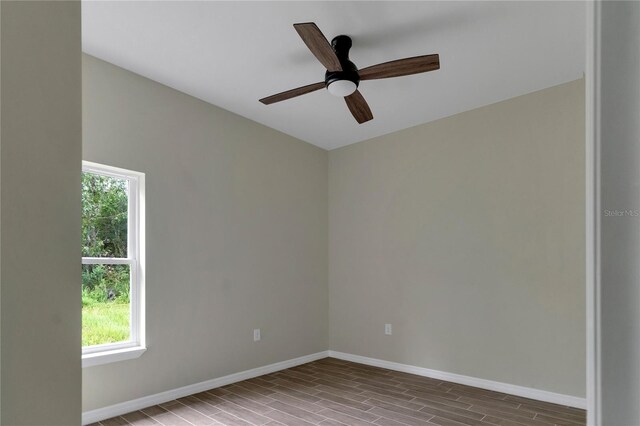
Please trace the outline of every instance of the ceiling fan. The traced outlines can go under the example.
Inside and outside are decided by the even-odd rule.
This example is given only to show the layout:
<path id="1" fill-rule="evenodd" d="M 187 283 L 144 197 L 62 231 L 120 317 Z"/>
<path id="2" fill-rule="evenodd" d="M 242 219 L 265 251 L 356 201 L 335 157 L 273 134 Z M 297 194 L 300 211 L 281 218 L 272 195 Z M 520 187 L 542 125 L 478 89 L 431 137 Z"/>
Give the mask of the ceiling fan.
<path id="1" fill-rule="evenodd" d="M 352 46 L 352 39 L 344 34 L 333 38 L 331 45 L 314 22 L 293 24 L 293 26 L 309 49 L 326 69 L 324 81 L 300 87 L 260 99 L 261 103 L 267 105 L 289 99 L 318 90 L 325 87 L 332 95 L 344 98 L 349 109 L 357 122 L 361 124 L 374 118 L 365 99 L 357 89 L 361 80 L 371 80 L 409 75 L 436 70 L 440 68 L 439 55 L 435 54 L 419 56 L 401 59 L 370 66 L 359 70 L 354 63 L 349 60 L 349 50 Z"/>

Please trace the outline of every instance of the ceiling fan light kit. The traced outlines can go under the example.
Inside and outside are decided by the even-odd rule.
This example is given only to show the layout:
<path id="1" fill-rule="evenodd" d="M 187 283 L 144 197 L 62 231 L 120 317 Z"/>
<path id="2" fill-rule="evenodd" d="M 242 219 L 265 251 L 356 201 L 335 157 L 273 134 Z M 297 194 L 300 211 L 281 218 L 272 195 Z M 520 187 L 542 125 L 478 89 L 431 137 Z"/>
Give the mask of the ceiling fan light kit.
<path id="1" fill-rule="evenodd" d="M 338 79 L 331 82 L 326 83 L 327 89 L 329 93 L 337 97 L 345 97 L 350 95 L 358 89 L 358 85 L 352 81 L 348 80 L 342 80 Z"/>
<path id="2" fill-rule="evenodd" d="M 267 105 L 285 100 L 318 90 L 325 87 L 329 93 L 335 96 L 344 98 L 348 108 L 358 123 L 362 124 L 374 118 L 366 101 L 358 89 L 361 80 L 368 80 L 403 76 L 436 70 L 440 68 L 439 58 L 437 54 L 412 57 L 388 62 L 372 66 L 359 70 L 354 63 L 349 60 L 349 51 L 352 46 L 352 39 L 345 35 L 340 35 L 334 38 L 330 44 L 315 23 L 302 23 L 293 25 L 303 41 L 318 60 L 326 69 L 324 82 L 319 82 L 280 93 L 261 99 L 260 102 Z"/>

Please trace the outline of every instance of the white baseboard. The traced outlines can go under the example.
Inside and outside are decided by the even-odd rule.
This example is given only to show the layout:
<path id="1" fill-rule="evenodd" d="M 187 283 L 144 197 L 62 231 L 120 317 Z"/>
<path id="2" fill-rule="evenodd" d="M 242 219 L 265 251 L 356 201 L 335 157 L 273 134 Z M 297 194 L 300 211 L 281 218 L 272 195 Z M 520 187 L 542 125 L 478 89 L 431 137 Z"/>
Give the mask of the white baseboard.
<path id="1" fill-rule="evenodd" d="M 236 373 L 163 392 L 97 409 L 82 413 L 82 425 L 88 424 L 148 407 L 207 390 L 219 387 L 267 374 L 324 358 L 328 356 L 329 350 L 320 352 L 284 361 Z"/>
<path id="2" fill-rule="evenodd" d="M 327 357 L 335 358 L 359 363 L 457 383 L 533 399 L 582 409 L 586 409 L 586 399 L 578 397 L 515 385 L 446 372 L 383 360 L 329 350 L 316 353 L 244 371 L 182 387 L 86 412 L 82 413 L 82 424 L 84 425 L 103 420 L 200 392 L 278 371 Z"/>
<path id="3" fill-rule="evenodd" d="M 587 404 L 585 398 L 562 394 L 531 388 L 483 379 L 457 374 L 404 364 L 356 355 L 329 350 L 329 356 L 335 358 L 354 362 L 413 374 L 485 389 L 514 395 L 523 397 L 582 409 L 586 409 Z"/>

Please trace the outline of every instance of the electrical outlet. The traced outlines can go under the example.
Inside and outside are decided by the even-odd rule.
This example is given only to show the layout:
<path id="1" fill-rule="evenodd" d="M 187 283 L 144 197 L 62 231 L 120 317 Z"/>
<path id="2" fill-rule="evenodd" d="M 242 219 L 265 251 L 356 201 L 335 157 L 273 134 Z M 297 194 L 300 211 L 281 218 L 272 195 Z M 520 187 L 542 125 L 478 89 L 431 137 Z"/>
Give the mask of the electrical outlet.
<path id="1" fill-rule="evenodd" d="M 254 329 L 253 331 L 253 335 L 254 341 L 260 341 L 261 339 L 261 330 L 259 329 Z"/>
<path id="2" fill-rule="evenodd" d="M 385 334 L 388 335 L 392 335 L 392 324 L 385 324 Z"/>

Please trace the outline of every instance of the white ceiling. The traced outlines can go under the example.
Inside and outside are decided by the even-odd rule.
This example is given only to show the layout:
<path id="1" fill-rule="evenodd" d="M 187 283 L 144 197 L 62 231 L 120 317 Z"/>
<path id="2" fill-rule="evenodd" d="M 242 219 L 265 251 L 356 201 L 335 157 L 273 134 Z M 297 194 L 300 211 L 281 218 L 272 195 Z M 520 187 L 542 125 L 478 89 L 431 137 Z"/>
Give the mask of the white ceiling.
<path id="1" fill-rule="evenodd" d="M 258 122 L 326 149 L 335 148 L 576 79 L 583 76 L 585 57 L 585 7 L 583 2 L 175 2 L 88 2 L 83 3 L 83 50 L 90 54 Z M 355 122 L 342 99 L 334 97 L 324 90 L 268 106 L 258 103 L 259 98 L 296 87 L 323 80 L 325 70 L 308 50 L 292 27 L 293 23 L 314 21 L 329 40 L 340 33 L 353 37 L 352 60 L 359 68 L 404 57 L 440 53 L 441 69 L 430 73 L 384 80 L 363 81 L 359 87 L 373 111 L 374 120 L 361 125 Z"/>

